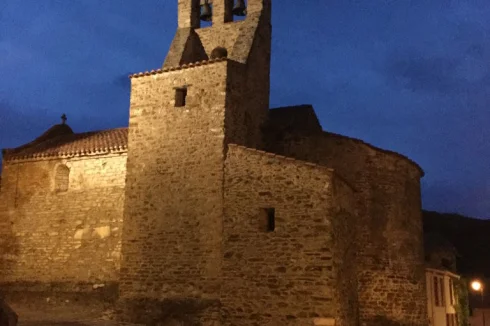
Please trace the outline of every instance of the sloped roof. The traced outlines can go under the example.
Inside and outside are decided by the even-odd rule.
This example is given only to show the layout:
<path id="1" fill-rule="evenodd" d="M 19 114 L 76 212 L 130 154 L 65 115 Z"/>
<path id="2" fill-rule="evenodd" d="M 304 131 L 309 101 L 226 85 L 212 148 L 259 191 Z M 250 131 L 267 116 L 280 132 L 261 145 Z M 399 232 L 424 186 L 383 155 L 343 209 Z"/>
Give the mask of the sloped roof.
<path id="1" fill-rule="evenodd" d="M 107 154 L 113 152 L 119 152 L 127 150 L 127 135 L 128 133 L 127 128 L 121 128 L 81 133 L 74 133 L 68 125 L 60 124 L 52 127 L 42 135 L 31 142 L 22 146 L 12 149 L 3 149 L 3 153 L 5 161 L 38 158 L 68 156 L 74 156 L 100 154 Z"/>
<path id="2" fill-rule="evenodd" d="M 215 59 L 205 60 L 184 64 L 178 66 L 148 71 L 132 74 L 128 77 L 131 78 L 136 78 L 153 75 L 161 74 L 167 72 L 187 69 L 202 66 L 208 65 L 220 62 L 227 61 L 229 60 L 226 58 L 217 58 Z"/>
<path id="3" fill-rule="evenodd" d="M 298 105 L 296 106 L 282 107 L 269 110 L 269 116 L 268 127 L 275 131 L 299 131 L 307 134 L 323 131 L 312 105 Z"/>
<path id="4" fill-rule="evenodd" d="M 422 168 L 414 161 L 402 154 L 393 151 L 380 148 L 359 139 L 343 135 L 337 134 L 331 132 L 323 131 L 322 127 L 312 105 L 304 104 L 306 105 L 300 105 L 276 108 L 269 110 L 269 118 L 267 126 L 268 137 L 274 137 L 283 133 L 295 133 L 306 136 L 318 134 L 324 137 L 335 137 L 340 139 L 347 140 L 366 146 L 378 152 L 395 156 L 407 161 L 415 166 L 420 172 L 423 177 L 425 173 Z M 273 142 L 275 138 L 271 138 Z"/>

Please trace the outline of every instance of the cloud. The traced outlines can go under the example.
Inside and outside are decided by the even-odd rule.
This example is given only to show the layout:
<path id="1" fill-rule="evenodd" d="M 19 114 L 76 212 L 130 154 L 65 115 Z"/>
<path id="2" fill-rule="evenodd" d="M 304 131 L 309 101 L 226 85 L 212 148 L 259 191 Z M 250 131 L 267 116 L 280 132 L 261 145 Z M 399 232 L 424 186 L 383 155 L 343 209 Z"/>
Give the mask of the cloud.
<path id="1" fill-rule="evenodd" d="M 415 91 L 426 91 L 446 93 L 458 89 L 459 81 L 455 74 L 456 65 L 458 64 L 456 60 L 443 57 L 424 57 L 420 54 L 408 53 L 400 57 L 393 58 L 388 64 L 386 75 L 391 81 L 400 86 Z"/>
<path id="2" fill-rule="evenodd" d="M 408 50 L 400 51 L 389 56 L 385 66 L 384 75 L 388 82 L 399 87 L 409 89 L 415 92 L 421 91 L 438 93 L 441 95 L 457 96 L 464 92 L 475 92 L 490 85 L 490 67 L 487 63 L 483 62 L 483 46 L 480 44 L 474 44 L 468 48 L 465 56 L 453 57 L 449 54 L 444 57 L 412 50 Z M 472 61 L 471 58 L 476 56 L 477 60 Z"/>

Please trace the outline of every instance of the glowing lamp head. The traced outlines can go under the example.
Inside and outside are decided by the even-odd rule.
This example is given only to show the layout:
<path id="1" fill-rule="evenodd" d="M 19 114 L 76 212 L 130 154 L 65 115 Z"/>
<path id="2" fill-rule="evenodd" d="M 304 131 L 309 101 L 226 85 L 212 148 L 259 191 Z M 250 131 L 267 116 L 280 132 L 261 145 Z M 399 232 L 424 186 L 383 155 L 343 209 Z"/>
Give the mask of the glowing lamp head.
<path id="1" fill-rule="evenodd" d="M 482 288 L 482 283 L 479 281 L 476 280 L 471 282 L 471 288 L 475 291 L 480 291 Z"/>

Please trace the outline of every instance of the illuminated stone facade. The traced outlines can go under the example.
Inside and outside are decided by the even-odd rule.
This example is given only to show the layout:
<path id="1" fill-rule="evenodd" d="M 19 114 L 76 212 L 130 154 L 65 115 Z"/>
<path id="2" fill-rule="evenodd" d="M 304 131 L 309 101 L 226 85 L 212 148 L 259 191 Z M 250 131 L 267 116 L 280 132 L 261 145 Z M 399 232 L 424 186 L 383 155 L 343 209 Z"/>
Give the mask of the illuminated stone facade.
<path id="1" fill-rule="evenodd" d="M 4 152 L 0 209 L 0 280 L 5 284 L 59 284 L 71 291 L 86 291 L 92 285 L 113 283 L 119 287 L 118 307 L 121 319 L 168 325 L 427 325 L 420 191 L 421 169 L 406 157 L 371 146 L 361 141 L 323 131 L 311 106 L 298 106 L 269 110 L 269 86 L 271 35 L 271 0 L 249 0 L 246 19 L 233 22 L 232 0 L 213 0 L 213 27 L 199 28 L 199 0 L 179 0 L 178 29 L 162 69 L 132 76 L 129 128 L 75 135 L 66 124 L 57 125 L 30 144 Z"/>

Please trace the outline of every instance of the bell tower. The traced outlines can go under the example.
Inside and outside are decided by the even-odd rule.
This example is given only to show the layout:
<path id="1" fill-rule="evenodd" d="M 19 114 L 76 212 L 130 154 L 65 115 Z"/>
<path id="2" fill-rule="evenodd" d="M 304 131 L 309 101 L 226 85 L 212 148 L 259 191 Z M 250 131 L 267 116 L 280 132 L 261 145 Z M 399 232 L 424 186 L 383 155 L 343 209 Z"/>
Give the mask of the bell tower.
<path id="1" fill-rule="evenodd" d="M 271 0 L 178 0 L 178 28 L 164 64 L 164 68 L 189 63 L 195 60 L 203 60 L 204 56 L 208 59 L 212 49 L 219 46 L 227 48 L 230 59 L 246 64 L 253 48 L 252 41 L 256 38 L 260 38 L 260 50 L 270 61 L 271 17 Z M 207 27 L 201 26 L 205 21 L 213 24 Z"/>
<path id="2" fill-rule="evenodd" d="M 261 147 L 261 139 L 260 128 L 269 108 L 271 42 L 271 0 L 178 0 L 178 28 L 175 36 L 163 65 L 164 69 L 225 57 L 229 62 L 227 98 L 227 108 L 235 113 L 230 118 L 228 127 L 237 132 L 229 141 L 252 147 Z M 204 23 L 212 24 L 204 28 Z"/>
<path id="3" fill-rule="evenodd" d="M 233 143 L 255 148 L 262 148 L 261 127 L 267 116 L 269 105 L 269 86 L 271 35 L 271 0 L 178 0 L 178 27 L 162 68 L 131 76 L 131 87 L 127 169 L 122 245 L 120 296 L 124 319 L 135 322 L 150 323 L 154 321 L 182 322 L 186 324 L 219 325 L 221 285 L 224 281 L 221 266 L 223 259 L 224 166 L 228 144 Z M 201 18 L 212 26 L 201 26 Z"/>

